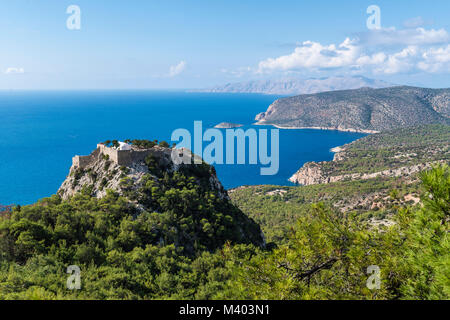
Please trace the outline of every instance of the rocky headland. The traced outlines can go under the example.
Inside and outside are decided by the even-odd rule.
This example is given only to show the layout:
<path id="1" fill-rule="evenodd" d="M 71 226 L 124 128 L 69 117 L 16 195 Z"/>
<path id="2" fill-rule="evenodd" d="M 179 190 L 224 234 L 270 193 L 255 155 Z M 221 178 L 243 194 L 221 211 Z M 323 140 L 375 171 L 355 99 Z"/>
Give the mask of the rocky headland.
<path id="1" fill-rule="evenodd" d="M 400 128 L 429 124 L 450 124 L 450 89 L 431 89 L 403 86 L 377 89 L 365 88 L 353 90 L 335 91 L 304 95 L 278 99 L 268 107 L 267 111 L 258 114 L 255 119 L 259 125 L 272 125 L 282 128 L 289 128 L 294 129 L 305 128 L 335 130 L 356 132 L 373 133 Z"/>

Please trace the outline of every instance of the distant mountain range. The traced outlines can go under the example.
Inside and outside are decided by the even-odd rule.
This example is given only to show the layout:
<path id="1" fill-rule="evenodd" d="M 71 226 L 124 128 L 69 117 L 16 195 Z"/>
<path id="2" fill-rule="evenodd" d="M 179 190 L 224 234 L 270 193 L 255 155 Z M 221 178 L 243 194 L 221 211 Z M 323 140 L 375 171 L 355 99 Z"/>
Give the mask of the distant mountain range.
<path id="1" fill-rule="evenodd" d="M 367 132 L 371 133 L 380 131 L 417 125 L 438 123 L 445 124 L 450 124 L 450 89 L 432 89 L 402 86 L 377 89 L 365 88 L 353 90 L 334 91 L 290 97 L 279 99 L 270 105 L 266 112 L 261 113 L 256 116 L 257 124 L 272 125 L 284 128 L 311 128 L 347 131 Z"/>
<path id="2" fill-rule="evenodd" d="M 202 90 L 194 90 L 198 92 L 236 93 L 256 93 L 269 94 L 288 95 L 311 94 L 320 92 L 352 89 L 356 89 L 364 87 L 377 88 L 383 88 L 392 86 L 392 84 L 384 81 L 371 79 L 360 76 L 347 77 L 343 76 L 337 76 L 328 78 L 312 79 L 285 78 L 281 79 L 252 81 L 235 83 L 229 83 L 224 85 Z"/>

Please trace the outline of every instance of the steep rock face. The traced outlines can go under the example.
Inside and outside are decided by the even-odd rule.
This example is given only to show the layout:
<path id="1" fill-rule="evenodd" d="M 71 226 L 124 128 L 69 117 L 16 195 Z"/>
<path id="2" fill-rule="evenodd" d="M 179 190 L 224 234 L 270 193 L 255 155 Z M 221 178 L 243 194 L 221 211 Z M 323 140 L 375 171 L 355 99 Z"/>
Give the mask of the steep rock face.
<path id="1" fill-rule="evenodd" d="M 256 116 L 257 124 L 274 125 L 285 128 L 305 128 L 332 129 L 346 131 L 355 131 L 371 133 L 397 128 L 433 123 L 450 124 L 450 89 L 427 89 L 403 86 L 378 89 L 363 88 L 355 90 L 336 91 L 307 95 L 303 95 L 276 100 L 266 111 Z"/>
<path id="2" fill-rule="evenodd" d="M 436 96 L 433 96 L 430 100 L 433 107 L 435 111 L 440 113 L 448 117 L 450 116 L 450 91 L 446 91 Z"/>
<path id="3" fill-rule="evenodd" d="M 98 148 L 89 155 L 93 160 L 85 167 L 81 168 L 73 164 L 70 169 L 68 176 L 59 189 L 58 194 L 64 199 L 68 199 L 85 188 L 89 188 L 89 191 L 92 196 L 99 198 L 106 196 L 106 190 L 112 190 L 123 196 L 124 191 L 130 192 L 134 192 L 143 186 L 143 179 L 150 177 L 158 179 L 150 170 L 145 160 L 133 162 L 128 166 L 121 166 L 104 154 Z M 181 166 L 172 163 L 171 156 L 172 149 L 155 146 L 152 149 L 152 160 L 157 168 L 170 172 L 179 170 Z M 221 198 L 228 199 L 228 194 L 221 184 L 213 170 L 209 178 L 211 189 L 218 193 Z"/>
<path id="4" fill-rule="evenodd" d="M 320 164 L 313 162 L 308 163 L 304 164 L 302 168 L 297 171 L 294 175 L 289 178 L 289 182 L 290 181 L 297 184 L 304 185 L 321 184 L 329 182 L 329 178 L 323 174 Z"/>
<path id="5" fill-rule="evenodd" d="M 87 160 L 80 164 L 79 157 L 75 157 L 69 175 L 58 190 L 58 195 L 69 202 L 78 196 L 109 199 L 112 195 L 124 198 L 135 213 L 133 217 L 148 217 L 149 227 L 157 242 L 152 244 L 168 245 L 173 244 L 177 247 L 182 247 L 185 254 L 190 256 L 201 250 L 206 249 L 212 251 L 222 247 L 227 241 L 234 243 L 250 243 L 261 246 L 265 245 L 264 237 L 259 226 L 231 203 L 228 195 L 216 175 L 214 167 L 205 163 L 197 164 L 174 164 L 171 159 L 172 151 L 181 152 L 191 160 L 197 157 L 188 150 L 182 149 L 172 149 L 159 146 L 149 148 L 147 157 L 143 159 L 138 157 L 126 166 L 121 166 L 115 161 L 108 157 L 106 153 L 112 154 L 112 148 L 97 148 L 89 156 L 81 158 Z"/>

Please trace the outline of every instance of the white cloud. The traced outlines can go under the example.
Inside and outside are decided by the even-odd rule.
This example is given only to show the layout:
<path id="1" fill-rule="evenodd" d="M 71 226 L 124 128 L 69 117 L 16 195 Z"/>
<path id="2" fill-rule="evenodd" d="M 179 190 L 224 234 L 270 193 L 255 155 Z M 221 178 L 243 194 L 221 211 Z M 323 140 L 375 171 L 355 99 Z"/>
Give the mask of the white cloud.
<path id="1" fill-rule="evenodd" d="M 386 61 L 387 57 L 387 55 L 383 52 L 379 52 L 371 55 L 364 55 L 360 57 L 356 60 L 356 65 L 359 67 L 369 65 L 377 65 L 382 63 Z"/>
<path id="2" fill-rule="evenodd" d="M 421 28 L 400 30 L 390 29 L 375 30 L 370 32 L 371 36 L 363 39 L 359 38 L 353 39 L 347 38 L 339 45 L 334 44 L 326 45 L 317 42 L 307 41 L 298 46 L 292 53 L 273 58 L 266 59 L 258 63 L 257 73 L 265 73 L 297 71 L 319 71 L 323 69 L 335 68 L 341 71 L 382 73 L 387 74 L 418 72 L 438 73 L 450 72 L 450 36 L 446 30 L 442 29 L 438 30 Z"/>
<path id="3" fill-rule="evenodd" d="M 316 42 L 308 41 L 302 43 L 302 45 L 296 48 L 293 53 L 276 58 L 269 58 L 259 63 L 258 72 L 264 72 L 274 70 L 287 70 L 303 68 L 335 68 L 349 66 L 354 63 L 355 59 L 359 56 L 359 48 L 355 45 L 353 41 L 348 38 L 338 45 L 333 44 L 326 46 Z"/>
<path id="4" fill-rule="evenodd" d="M 438 72 L 450 72 L 450 44 L 446 47 L 436 48 L 432 48 L 422 53 L 422 58 L 423 60 L 418 63 L 418 68 L 424 71 L 433 73 Z"/>
<path id="5" fill-rule="evenodd" d="M 21 74 L 25 73 L 25 72 L 24 68 L 22 68 L 10 67 L 6 69 L 4 73 L 7 74 Z"/>
<path id="6" fill-rule="evenodd" d="M 375 72 L 389 74 L 394 74 L 403 72 L 407 72 L 414 68 L 415 64 L 415 58 L 418 54 L 418 48 L 415 46 L 409 46 L 401 51 L 390 55 L 387 58 L 383 63 L 377 64 Z"/>
<path id="7" fill-rule="evenodd" d="M 178 65 L 171 66 L 169 72 L 168 76 L 171 77 L 172 77 L 176 76 L 180 74 L 184 71 L 186 67 L 186 62 L 184 61 L 182 61 L 177 64 Z"/>

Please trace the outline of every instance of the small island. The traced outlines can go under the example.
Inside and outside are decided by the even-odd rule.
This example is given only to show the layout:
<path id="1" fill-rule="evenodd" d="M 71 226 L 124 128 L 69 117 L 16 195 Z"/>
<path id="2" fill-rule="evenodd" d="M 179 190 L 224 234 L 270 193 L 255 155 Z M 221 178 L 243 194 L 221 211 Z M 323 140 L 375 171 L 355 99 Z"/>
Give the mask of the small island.
<path id="1" fill-rule="evenodd" d="M 221 122 L 223 123 L 218 124 L 215 126 L 213 127 L 216 128 L 223 128 L 221 129 L 226 128 L 224 129 L 233 128 L 238 128 L 243 126 L 242 124 L 238 124 L 226 122 Z"/>

